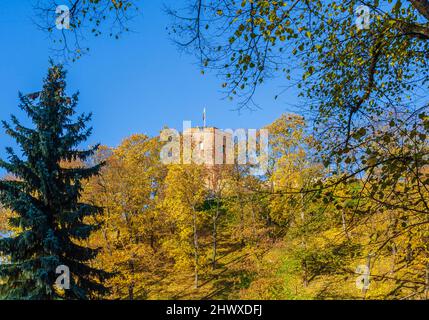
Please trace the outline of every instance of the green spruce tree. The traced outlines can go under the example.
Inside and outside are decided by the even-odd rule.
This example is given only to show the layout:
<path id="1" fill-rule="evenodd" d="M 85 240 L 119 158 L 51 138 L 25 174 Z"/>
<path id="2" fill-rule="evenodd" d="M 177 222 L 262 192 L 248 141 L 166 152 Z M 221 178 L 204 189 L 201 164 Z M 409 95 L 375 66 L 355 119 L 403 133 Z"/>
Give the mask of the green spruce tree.
<path id="1" fill-rule="evenodd" d="M 80 194 L 82 190 L 82 181 L 98 173 L 102 164 L 90 167 L 86 165 L 68 168 L 63 165 L 67 161 L 78 161 L 83 164 L 94 153 L 97 147 L 86 150 L 79 150 L 79 145 L 91 135 L 91 128 L 86 128 L 86 123 L 91 119 L 91 114 L 73 118 L 78 99 L 78 93 L 68 98 L 65 93 L 66 84 L 65 77 L 66 73 L 62 66 L 51 64 L 41 92 L 30 95 L 20 95 L 20 108 L 26 112 L 33 124 L 32 128 L 23 127 L 14 115 L 11 124 L 3 122 L 7 134 L 14 138 L 21 149 L 22 155 L 17 155 L 11 148 L 7 148 L 8 161 L 0 160 L 0 167 L 4 168 L 17 179 L 0 181 L 0 202 L 17 214 L 8 222 L 19 231 L 9 237 L 0 239 L 0 255 L 8 256 L 8 263 L 0 264 L 0 297 L 7 299 L 84 299 L 98 297 L 107 291 L 102 282 L 109 274 L 91 267 L 88 263 L 97 255 L 98 250 L 80 245 L 97 227 L 86 222 L 84 218 L 101 212 L 101 208 L 79 202 Z M 60 274 L 56 274 L 58 266 L 67 266 L 70 271 L 70 289 L 59 288 L 55 283 Z"/>

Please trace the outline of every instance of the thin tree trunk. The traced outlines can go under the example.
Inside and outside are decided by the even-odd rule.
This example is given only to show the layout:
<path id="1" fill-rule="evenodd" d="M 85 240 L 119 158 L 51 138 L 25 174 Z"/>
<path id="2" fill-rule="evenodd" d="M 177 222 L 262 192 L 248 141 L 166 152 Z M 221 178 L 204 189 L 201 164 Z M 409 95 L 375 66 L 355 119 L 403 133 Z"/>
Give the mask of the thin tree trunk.
<path id="1" fill-rule="evenodd" d="M 426 268 L 425 272 L 426 270 L 425 285 L 425 299 L 428 300 L 429 296 L 429 263 L 426 263 Z"/>
<path id="2" fill-rule="evenodd" d="M 304 261 L 302 265 L 303 269 L 303 286 L 306 287 L 308 286 L 308 272 L 307 263 Z M 304 200 L 304 196 L 301 192 L 301 221 L 303 228 L 305 224 L 305 219 Z M 302 236 L 301 240 L 301 244 L 304 250 L 306 248 L 305 233 L 305 231 L 304 230 Z"/>
<path id="3" fill-rule="evenodd" d="M 198 243 L 197 224 L 197 219 L 196 214 L 194 209 L 193 221 L 194 241 L 194 285 L 196 290 L 198 287 L 198 283 L 199 279 L 198 274 Z"/>
<path id="4" fill-rule="evenodd" d="M 128 299 L 130 300 L 134 300 L 134 292 L 135 284 L 134 280 L 135 272 L 135 268 L 133 258 L 134 260 L 134 254 L 132 254 L 132 257 L 130 261 L 129 262 L 130 272 L 132 280 L 128 287 Z"/>
<path id="5" fill-rule="evenodd" d="M 240 207 L 241 205 L 240 212 L 240 238 L 241 246 L 243 247 L 245 246 L 244 235 L 244 210 L 242 200 L 240 194 Z"/>
<path id="6" fill-rule="evenodd" d="M 396 245 L 393 241 L 392 246 L 392 256 L 391 269 L 390 273 L 393 274 L 395 270 L 396 264 L 396 260 L 397 250 Z"/>
<path id="7" fill-rule="evenodd" d="M 213 220 L 213 249 L 212 266 L 212 270 L 215 270 L 216 266 L 217 252 L 217 222 L 219 215 L 219 202 L 217 201 L 216 213 Z"/>
<path id="8" fill-rule="evenodd" d="M 346 219 L 345 210 L 343 207 L 342 212 L 342 221 L 343 231 L 347 238 L 347 239 L 351 239 L 350 238 L 347 228 L 347 224 Z"/>

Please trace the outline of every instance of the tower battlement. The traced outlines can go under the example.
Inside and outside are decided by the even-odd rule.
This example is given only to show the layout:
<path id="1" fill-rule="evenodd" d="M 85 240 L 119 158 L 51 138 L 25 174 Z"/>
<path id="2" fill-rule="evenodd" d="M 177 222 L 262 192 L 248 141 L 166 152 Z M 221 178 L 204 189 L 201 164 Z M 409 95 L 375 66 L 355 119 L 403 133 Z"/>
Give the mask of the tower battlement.
<path id="1" fill-rule="evenodd" d="M 225 164 L 233 164 L 233 161 L 228 161 L 232 155 L 227 152 L 229 151 L 228 147 L 231 142 L 232 134 L 215 127 L 193 127 L 185 129 L 183 133 L 184 139 L 191 147 L 192 161 L 199 163 L 203 163 L 209 166 Z"/>

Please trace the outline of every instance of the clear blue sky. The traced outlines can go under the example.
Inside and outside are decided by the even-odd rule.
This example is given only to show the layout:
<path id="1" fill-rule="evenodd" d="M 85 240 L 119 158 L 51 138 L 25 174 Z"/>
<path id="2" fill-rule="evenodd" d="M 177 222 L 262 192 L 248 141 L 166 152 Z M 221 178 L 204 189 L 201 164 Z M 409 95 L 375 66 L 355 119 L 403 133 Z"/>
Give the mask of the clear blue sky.
<path id="1" fill-rule="evenodd" d="M 225 99 L 220 87 L 221 80 L 209 73 L 202 75 L 193 57 L 180 53 L 168 37 L 166 29 L 169 19 L 162 10 L 162 3 L 180 4 L 180 0 L 171 0 L 163 1 L 141 1 L 141 15 L 133 21 L 132 27 L 135 32 L 127 34 L 119 41 L 105 37 L 97 39 L 89 37 L 86 44 L 91 48 L 91 53 L 77 62 L 68 64 L 68 92 L 81 91 L 78 112 L 94 112 L 93 123 L 94 133 L 87 145 L 98 142 L 111 146 L 117 146 L 122 139 L 134 133 L 143 133 L 156 136 L 164 125 L 181 130 L 183 120 L 191 120 L 194 125 L 201 125 L 203 107 L 207 108 L 207 124 L 222 128 L 259 128 L 275 120 L 281 113 L 290 111 L 289 104 L 296 102 L 296 95 L 292 93 L 275 100 L 274 96 L 281 90 L 280 83 L 271 82 L 259 91 L 256 101 L 262 109 L 255 112 L 246 111 L 232 111 L 235 107 L 234 103 Z M 38 91 L 47 70 L 51 44 L 46 34 L 36 28 L 32 20 L 34 0 L 2 0 L 0 7 L 0 120 L 9 119 L 10 114 L 16 114 L 21 120 L 26 118 L 18 109 L 18 91 L 25 93 Z M 1 129 L 0 136 L 0 158 L 5 156 L 4 148 L 9 145 L 14 145 L 9 137 Z"/>

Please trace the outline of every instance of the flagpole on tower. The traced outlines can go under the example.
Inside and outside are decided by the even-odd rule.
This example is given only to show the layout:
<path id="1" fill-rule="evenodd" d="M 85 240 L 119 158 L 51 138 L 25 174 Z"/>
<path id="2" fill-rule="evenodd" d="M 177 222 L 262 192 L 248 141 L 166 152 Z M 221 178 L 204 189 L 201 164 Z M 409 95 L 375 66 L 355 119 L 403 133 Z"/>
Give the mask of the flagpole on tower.
<path id="1" fill-rule="evenodd" d="M 206 108 L 204 108 L 203 111 L 203 128 L 207 127 L 206 126 Z"/>

